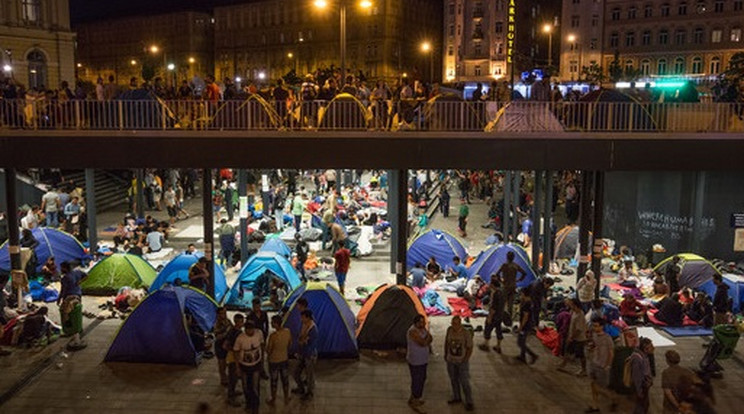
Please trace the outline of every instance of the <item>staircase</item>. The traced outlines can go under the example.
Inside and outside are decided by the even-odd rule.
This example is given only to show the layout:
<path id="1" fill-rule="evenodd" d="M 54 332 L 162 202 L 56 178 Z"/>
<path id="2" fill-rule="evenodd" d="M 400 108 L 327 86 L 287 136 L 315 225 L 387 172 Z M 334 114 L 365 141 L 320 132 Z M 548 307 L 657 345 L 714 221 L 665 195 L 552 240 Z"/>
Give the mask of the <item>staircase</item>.
<path id="1" fill-rule="evenodd" d="M 118 175 L 110 171 L 97 169 L 95 172 L 95 182 L 96 208 L 98 212 L 106 211 L 127 203 L 127 192 L 129 183 Z M 84 170 L 73 170 L 64 172 L 65 180 L 72 180 L 76 186 L 85 189 L 85 174 Z"/>

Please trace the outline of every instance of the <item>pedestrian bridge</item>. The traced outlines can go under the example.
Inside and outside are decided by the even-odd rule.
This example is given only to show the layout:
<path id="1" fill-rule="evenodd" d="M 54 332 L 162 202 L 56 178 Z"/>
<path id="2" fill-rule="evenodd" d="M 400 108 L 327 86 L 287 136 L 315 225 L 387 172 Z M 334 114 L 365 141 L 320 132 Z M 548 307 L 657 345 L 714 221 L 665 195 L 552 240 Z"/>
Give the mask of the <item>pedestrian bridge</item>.
<path id="1" fill-rule="evenodd" d="M 563 102 L 559 103 L 520 101 L 509 103 L 432 100 L 374 103 L 368 107 L 356 101 L 315 101 L 296 105 L 284 102 L 269 102 L 257 99 L 221 102 L 144 100 L 136 101 L 0 101 L 0 165 L 12 167 L 109 168 L 161 167 L 344 168 L 463 168 L 625 170 L 719 170 L 742 168 L 738 156 L 744 149 L 744 105 L 712 103 Z"/>

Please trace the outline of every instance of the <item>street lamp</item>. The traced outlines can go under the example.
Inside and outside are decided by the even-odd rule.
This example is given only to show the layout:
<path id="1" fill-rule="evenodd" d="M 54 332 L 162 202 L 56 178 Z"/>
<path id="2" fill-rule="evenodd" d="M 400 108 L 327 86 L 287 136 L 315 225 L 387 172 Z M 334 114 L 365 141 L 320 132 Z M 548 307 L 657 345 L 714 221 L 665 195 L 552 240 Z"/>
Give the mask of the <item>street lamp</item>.
<path id="1" fill-rule="evenodd" d="M 156 45 L 151 45 L 149 49 L 151 53 L 156 54 L 159 52 L 159 47 Z"/>
<path id="2" fill-rule="evenodd" d="M 339 0 L 340 30 L 340 44 L 341 66 L 341 82 L 345 82 L 346 76 L 346 20 L 346 11 L 347 3 L 351 0 Z M 324 0 L 314 0 L 313 4 L 317 8 L 322 10 L 328 7 L 328 1 Z M 368 0 L 360 0 L 358 4 L 361 9 L 370 9 L 373 5 L 372 1 Z"/>
<path id="3" fill-rule="evenodd" d="M 432 44 L 428 41 L 424 41 L 421 45 L 421 51 L 424 53 L 429 55 L 430 65 L 430 82 L 433 83 L 434 77 L 433 73 L 434 71 L 434 65 L 433 56 L 434 54 Z"/>
<path id="4" fill-rule="evenodd" d="M 12 71 L 12 67 L 11 66 L 6 64 L 6 65 L 3 66 L 3 71 L 6 72 L 10 73 Z"/>
<path id="5" fill-rule="evenodd" d="M 137 61 L 133 59 L 131 61 L 130 59 L 130 64 L 131 66 L 135 66 L 137 63 Z"/>
<path id="6" fill-rule="evenodd" d="M 194 57 L 190 57 L 189 56 L 188 61 L 190 64 L 194 64 L 196 61 Z"/>
<path id="7" fill-rule="evenodd" d="M 548 34 L 549 41 L 548 50 L 548 66 L 552 66 L 552 34 L 553 26 L 549 24 L 545 24 L 542 29 L 544 33 Z"/>
<path id="8" fill-rule="evenodd" d="M 568 42 L 572 44 L 572 50 L 574 53 L 578 47 L 579 58 L 578 56 L 578 67 L 576 72 L 577 74 L 577 78 L 579 78 L 580 72 L 582 65 L 581 66 L 582 60 L 582 54 L 581 45 L 576 43 L 578 39 L 577 36 L 573 34 L 569 34 L 567 37 Z M 573 68 L 570 67 L 571 71 L 571 80 L 574 81 L 574 73 Z"/>

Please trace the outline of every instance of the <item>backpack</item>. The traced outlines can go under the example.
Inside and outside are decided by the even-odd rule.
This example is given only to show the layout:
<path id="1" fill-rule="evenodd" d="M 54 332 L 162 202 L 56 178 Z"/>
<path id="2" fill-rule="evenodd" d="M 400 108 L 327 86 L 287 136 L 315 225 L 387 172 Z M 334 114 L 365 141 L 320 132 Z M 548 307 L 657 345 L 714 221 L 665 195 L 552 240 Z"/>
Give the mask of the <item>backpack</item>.
<path id="1" fill-rule="evenodd" d="M 632 387 L 633 383 L 632 378 L 632 359 L 635 353 L 635 352 L 625 359 L 623 367 L 623 385 L 628 388 Z"/>

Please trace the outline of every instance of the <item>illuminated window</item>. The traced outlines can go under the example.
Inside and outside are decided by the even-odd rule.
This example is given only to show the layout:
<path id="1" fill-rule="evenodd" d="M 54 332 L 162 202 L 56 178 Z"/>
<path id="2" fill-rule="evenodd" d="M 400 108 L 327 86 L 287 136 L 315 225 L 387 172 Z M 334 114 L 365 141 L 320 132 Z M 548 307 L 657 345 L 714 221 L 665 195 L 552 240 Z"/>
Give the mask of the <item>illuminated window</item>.
<path id="1" fill-rule="evenodd" d="M 722 39 L 722 30 L 720 29 L 714 29 L 711 33 L 711 42 L 714 43 L 720 43 Z"/>
<path id="2" fill-rule="evenodd" d="M 710 67 L 710 74 L 717 74 L 720 72 L 721 62 L 720 58 L 716 57 L 711 58 Z"/>
<path id="3" fill-rule="evenodd" d="M 41 17 L 40 6 L 40 0 L 22 0 L 22 6 L 23 18 L 26 22 L 31 23 L 38 23 Z"/>
<path id="4" fill-rule="evenodd" d="M 660 75 L 666 75 L 667 69 L 667 63 L 666 59 L 663 58 L 658 60 L 657 65 L 657 74 Z"/>
<path id="5" fill-rule="evenodd" d="M 691 71 L 694 74 L 698 74 L 703 73 L 703 63 L 702 58 L 698 57 L 694 57 L 692 60 Z"/>
<path id="6" fill-rule="evenodd" d="M 741 40 L 741 34 L 742 32 L 740 28 L 735 28 L 731 30 L 730 40 L 733 42 L 740 42 Z"/>

